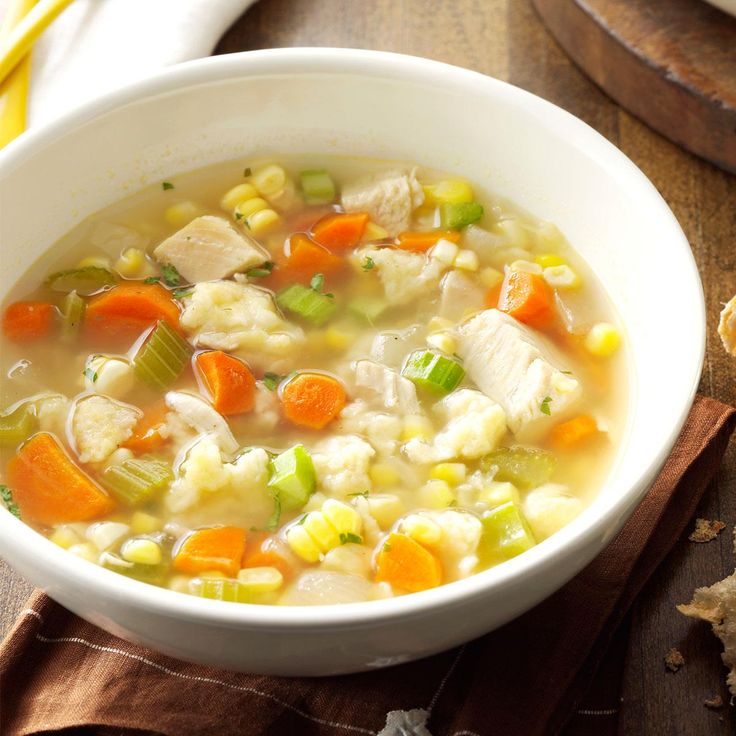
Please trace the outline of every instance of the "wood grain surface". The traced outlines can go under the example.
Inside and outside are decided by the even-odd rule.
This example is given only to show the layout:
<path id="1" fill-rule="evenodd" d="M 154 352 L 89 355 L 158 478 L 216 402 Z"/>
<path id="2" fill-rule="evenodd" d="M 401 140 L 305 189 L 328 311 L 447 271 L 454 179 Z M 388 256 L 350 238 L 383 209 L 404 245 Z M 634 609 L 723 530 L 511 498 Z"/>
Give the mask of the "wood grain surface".
<path id="1" fill-rule="evenodd" d="M 736 361 L 725 355 L 716 333 L 717 316 L 723 302 L 736 292 L 736 179 L 675 146 L 621 109 L 578 70 L 541 24 L 528 0 L 260 0 L 224 37 L 217 50 L 222 53 L 278 46 L 341 46 L 390 50 L 434 58 L 501 78 L 544 97 L 585 120 L 625 152 L 649 176 L 671 206 L 689 238 L 704 281 L 709 323 L 707 355 L 700 392 L 736 404 Z M 735 568 L 730 530 L 736 520 L 736 449 L 732 444 L 724 465 L 699 512 L 701 516 L 724 519 L 730 526 L 715 542 L 699 546 L 683 540 L 666 561 L 633 610 L 621 718 L 621 732 L 627 736 L 724 736 L 736 732 L 733 709 L 707 710 L 702 701 L 716 693 L 726 694 L 718 644 L 705 625 L 694 623 L 675 612 L 673 604 L 688 600 L 694 587 L 716 581 Z M 31 588 L 4 566 L 0 571 L 0 624 L 7 630 Z M 666 673 L 662 659 L 672 645 L 681 648 L 687 664 L 676 674 Z M 665 262 L 660 273 L 652 275 L 652 288 L 668 275 Z M 662 319 L 666 319 L 667 305 L 662 303 Z M 691 0 L 694 9 L 701 0 Z"/>
<path id="2" fill-rule="evenodd" d="M 736 20 L 705 3 L 692 0 L 532 0 L 549 28 L 562 46 L 590 77 L 618 102 L 667 137 L 731 172 L 736 174 Z"/>

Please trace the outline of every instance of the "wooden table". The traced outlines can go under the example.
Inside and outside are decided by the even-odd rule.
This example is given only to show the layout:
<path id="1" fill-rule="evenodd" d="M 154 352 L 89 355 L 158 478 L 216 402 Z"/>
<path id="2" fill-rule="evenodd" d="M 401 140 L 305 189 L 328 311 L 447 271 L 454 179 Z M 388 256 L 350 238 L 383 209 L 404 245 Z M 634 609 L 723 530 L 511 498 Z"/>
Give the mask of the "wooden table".
<path id="1" fill-rule="evenodd" d="M 506 80 L 556 103 L 586 121 L 624 151 L 649 176 L 671 206 L 689 238 L 703 278 L 709 319 L 708 348 L 700 391 L 724 401 L 736 404 L 736 362 L 725 354 L 716 335 L 717 316 L 723 302 L 736 292 L 736 179 L 674 146 L 622 110 L 579 72 L 544 29 L 527 0 L 261 0 L 224 37 L 217 51 L 226 52 L 283 46 L 339 46 L 388 50 L 428 57 L 469 68 Z M 705 625 L 696 624 L 676 613 L 674 604 L 688 600 L 695 586 L 711 583 L 735 569 L 731 533 L 723 533 L 717 541 L 701 546 L 683 540 L 672 553 L 636 605 L 632 615 L 622 711 L 622 733 L 632 736 L 645 735 L 725 736 L 736 732 L 736 720 L 731 707 L 709 712 L 702 701 L 719 691 L 727 702 L 718 644 Z M 721 519 L 732 525 L 736 520 L 736 451 L 732 445 L 725 462 L 698 515 Z M 0 567 L 0 625 L 7 630 L 31 587 L 6 567 Z M 676 674 L 666 673 L 662 659 L 670 647 L 678 646 L 685 656 L 686 666 Z M 663 263 L 660 278 L 666 278 L 667 264 Z"/>

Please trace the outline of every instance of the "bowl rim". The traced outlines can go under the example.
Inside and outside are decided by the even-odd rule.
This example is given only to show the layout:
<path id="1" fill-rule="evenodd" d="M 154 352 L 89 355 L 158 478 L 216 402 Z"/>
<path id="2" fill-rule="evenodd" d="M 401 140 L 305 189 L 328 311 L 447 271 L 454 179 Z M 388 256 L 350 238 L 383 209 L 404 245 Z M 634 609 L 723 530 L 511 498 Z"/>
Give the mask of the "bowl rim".
<path id="1" fill-rule="evenodd" d="M 475 71 L 424 58 L 390 52 L 340 48 L 299 47 L 250 51 L 206 58 L 170 66 L 150 76 L 88 102 L 46 124 L 30 130 L 0 152 L 0 179 L 69 131 L 128 104 L 177 90 L 220 82 L 230 78 L 257 75 L 339 73 L 381 78 L 388 76 L 406 82 L 439 84 L 504 98 L 505 102 L 537 117 L 539 124 L 572 139 L 607 173 L 634 185 L 653 213 L 669 225 L 666 234 L 672 248 L 680 248 L 698 292 L 698 346 L 688 367 L 689 387 L 678 416 L 661 447 L 629 490 L 598 510 L 590 508 L 566 527 L 566 537 L 552 536 L 524 554 L 495 567 L 433 589 L 399 597 L 355 603 L 308 606 L 275 606 L 211 601 L 139 582 L 66 554 L 60 554 L 57 546 L 9 513 L 0 513 L 0 526 L 8 549 L 24 549 L 35 558 L 34 565 L 57 571 L 66 588 L 70 579 L 78 589 L 92 588 L 105 599 L 172 618 L 234 628 L 334 630 L 361 625 L 373 625 L 400 618 L 420 617 L 490 595 L 493 591 L 523 580 L 527 574 L 542 575 L 571 551 L 605 536 L 606 529 L 640 502 L 669 455 L 690 410 L 700 378 L 705 350 L 705 308 L 702 285 L 690 246 L 675 217 L 652 183 L 625 154 L 583 121 L 550 102 L 510 84 Z M 53 598 L 53 586 L 47 589 Z"/>

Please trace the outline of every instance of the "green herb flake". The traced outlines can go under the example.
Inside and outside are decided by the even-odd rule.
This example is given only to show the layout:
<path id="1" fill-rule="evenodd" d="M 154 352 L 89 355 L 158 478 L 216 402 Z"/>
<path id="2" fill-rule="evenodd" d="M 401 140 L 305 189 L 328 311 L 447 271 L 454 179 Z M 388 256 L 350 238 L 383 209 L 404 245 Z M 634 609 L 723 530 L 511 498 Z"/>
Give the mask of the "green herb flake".
<path id="1" fill-rule="evenodd" d="M 392 548 L 390 543 L 389 542 L 385 542 L 382 547 L 382 551 L 387 553 L 391 551 Z"/>
<path id="2" fill-rule="evenodd" d="M 340 533 L 339 537 L 341 546 L 348 543 L 362 544 L 363 540 L 359 535 L 349 532 L 345 533 Z"/>
<path id="3" fill-rule="evenodd" d="M 551 410 L 550 405 L 553 399 L 549 396 L 545 396 L 540 405 L 540 411 L 547 416 L 551 416 Z"/>
<path id="4" fill-rule="evenodd" d="M 171 190 L 174 189 L 174 185 L 171 182 L 165 181 L 162 183 L 162 187 L 163 191 Z"/>
<path id="5" fill-rule="evenodd" d="M 144 283 L 147 284 L 152 284 L 159 283 L 161 279 L 157 276 L 152 276 L 144 279 Z"/>
<path id="6" fill-rule="evenodd" d="M 170 287 L 176 287 L 180 285 L 181 281 L 181 277 L 177 269 L 172 264 L 165 264 L 162 268 L 164 283 Z"/>
<path id="7" fill-rule="evenodd" d="M 246 276 L 250 278 L 257 278 L 269 276 L 272 272 L 275 265 L 272 261 L 267 261 L 259 267 L 251 269 L 246 272 Z"/>
<path id="8" fill-rule="evenodd" d="M 304 524 L 307 518 L 308 514 L 304 513 L 295 523 L 296 527 Z"/>
<path id="9" fill-rule="evenodd" d="M 573 375 L 573 372 L 569 370 L 562 370 L 561 373 L 567 375 Z"/>
<path id="10" fill-rule="evenodd" d="M 246 167 L 245 169 L 244 167 L 243 175 L 245 178 L 250 177 L 252 174 L 252 170 L 250 167 Z"/>
<path id="11" fill-rule="evenodd" d="M 92 367 L 87 367 L 84 371 L 84 376 L 88 379 L 94 384 L 98 379 L 98 374 Z"/>
<path id="12" fill-rule="evenodd" d="M 349 497 L 363 497 L 367 498 L 370 494 L 370 490 L 365 490 L 365 491 L 350 493 L 346 495 Z"/>
<path id="13" fill-rule="evenodd" d="M 172 292 L 172 296 L 176 299 L 183 299 L 189 296 L 193 293 L 193 287 L 184 287 L 186 288 L 176 289 Z"/>
<path id="14" fill-rule="evenodd" d="M 13 515 L 20 520 L 21 516 L 19 507 L 13 500 L 12 490 L 4 485 L 0 485 L 0 497 L 7 510 Z"/>
<path id="15" fill-rule="evenodd" d="M 235 217 L 236 221 L 238 221 L 242 219 L 244 217 L 242 213 L 238 211 L 235 212 Z"/>
<path id="16" fill-rule="evenodd" d="M 267 389 L 273 391 L 277 389 L 279 384 L 284 380 L 285 376 L 270 372 L 266 372 L 263 377 L 263 383 Z"/>
<path id="17" fill-rule="evenodd" d="M 366 271 L 372 270 L 375 266 L 375 262 L 371 257 L 367 256 L 364 260 L 362 267 L 363 270 Z"/>
<path id="18" fill-rule="evenodd" d="M 310 288 L 315 291 L 319 293 L 322 289 L 324 285 L 325 279 L 324 274 L 320 273 L 315 273 L 310 282 Z"/>

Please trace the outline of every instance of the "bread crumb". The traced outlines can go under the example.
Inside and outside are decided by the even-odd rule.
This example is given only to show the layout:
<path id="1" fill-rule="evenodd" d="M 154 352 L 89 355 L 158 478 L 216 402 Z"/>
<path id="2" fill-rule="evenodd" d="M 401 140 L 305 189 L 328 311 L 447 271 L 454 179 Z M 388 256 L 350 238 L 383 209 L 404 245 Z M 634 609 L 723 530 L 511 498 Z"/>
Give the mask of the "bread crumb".
<path id="1" fill-rule="evenodd" d="M 736 357 L 736 296 L 734 296 L 724 307 L 720 315 L 720 320 L 718 328 L 718 332 L 721 338 L 723 345 L 727 352 Z"/>
<path id="2" fill-rule="evenodd" d="M 709 542 L 716 538 L 721 531 L 726 527 L 725 523 L 719 520 L 709 520 L 701 518 L 697 518 L 695 522 L 695 528 L 688 538 L 691 542 L 702 543 Z"/>
<path id="3" fill-rule="evenodd" d="M 720 709 L 723 705 L 723 700 L 720 695 L 716 695 L 711 698 L 704 700 L 704 707 L 711 709 Z"/>
<path id="4" fill-rule="evenodd" d="M 680 651 L 675 648 L 671 648 L 664 659 L 667 669 L 673 672 L 677 672 L 685 663 L 684 658 Z"/>

